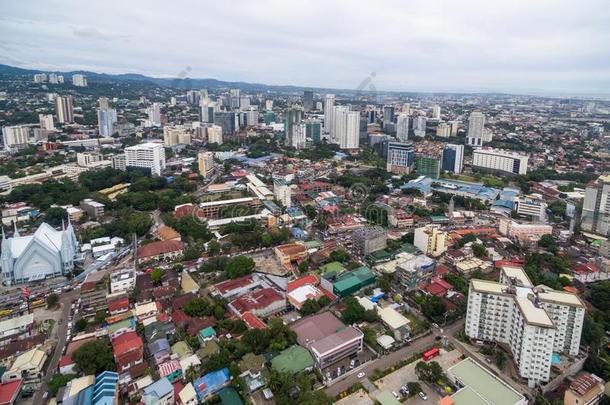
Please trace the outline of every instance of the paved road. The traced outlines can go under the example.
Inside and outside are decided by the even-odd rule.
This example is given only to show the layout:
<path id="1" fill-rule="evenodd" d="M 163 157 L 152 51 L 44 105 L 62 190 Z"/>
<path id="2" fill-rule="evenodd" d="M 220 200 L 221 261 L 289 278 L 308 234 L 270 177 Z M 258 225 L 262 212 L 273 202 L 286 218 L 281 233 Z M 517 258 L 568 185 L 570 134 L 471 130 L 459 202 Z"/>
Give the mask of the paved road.
<path id="1" fill-rule="evenodd" d="M 53 334 L 49 338 L 57 341 L 53 354 L 48 364 L 46 372 L 40 387 L 36 392 L 33 398 L 33 404 L 39 404 L 43 403 L 42 397 L 43 393 L 47 391 L 49 382 L 51 378 L 56 372 L 63 349 L 66 343 L 66 336 L 68 319 L 70 312 L 72 300 L 73 299 L 78 296 L 79 292 L 76 289 L 67 293 L 62 294 L 60 298 L 61 310 L 60 308 L 61 314 L 59 320 L 55 325 Z"/>
<path id="2" fill-rule="evenodd" d="M 434 338 L 440 333 L 438 329 L 433 329 L 433 333 L 425 337 L 415 340 L 409 345 L 383 356 L 364 365 L 357 370 L 350 374 L 346 375 L 333 385 L 325 389 L 326 394 L 333 397 L 346 390 L 350 387 L 358 382 L 357 374 L 363 371 L 369 377 L 376 368 L 382 370 L 388 368 L 402 360 L 409 357 L 414 353 L 421 352 L 430 347 L 435 342 Z M 462 320 L 445 328 L 443 334 L 449 336 L 464 326 L 464 321 Z"/>

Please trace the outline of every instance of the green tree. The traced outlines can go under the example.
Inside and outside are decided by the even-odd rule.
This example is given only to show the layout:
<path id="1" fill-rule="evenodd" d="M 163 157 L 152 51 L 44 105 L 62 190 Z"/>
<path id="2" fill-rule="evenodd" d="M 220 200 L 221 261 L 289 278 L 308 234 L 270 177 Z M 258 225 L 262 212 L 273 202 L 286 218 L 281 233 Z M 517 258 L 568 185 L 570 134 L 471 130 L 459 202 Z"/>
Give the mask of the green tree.
<path id="1" fill-rule="evenodd" d="M 233 257 L 229 260 L 226 266 L 225 273 L 227 277 L 231 279 L 241 277 L 250 274 L 254 270 L 255 266 L 254 260 L 250 257 L 242 255 Z"/>
<path id="2" fill-rule="evenodd" d="M 317 313 L 320 309 L 320 306 L 318 302 L 312 299 L 307 299 L 303 304 L 300 310 L 301 314 L 305 316 Z"/>
<path id="3" fill-rule="evenodd" d="M 55 307 L 58 303 L 59 302 L 59 298 L 57 294 L 53 293 L 52 293 L 48 295 L 47 300 L 47 308 L 51 308 Z"/>
<path id="4" fill-rule="evenodd" d="M 151 278 L 152 282 L 156 285 L 160 284 L 165 274 L 164 270 L 160 268 L 154 268 L 150 274 L 151 274 Z"/>
<path id="5" fill-rule="evenodd" d="M 589 301 L 597 308 L 602 311 L 606 311 L 610 310 L 610 281 L 607 280 L 592 284 L 589 289 Z"/>
<path id="6" fill-rule="evenodd" d="M 49 393 L 51 397 L 56 396 L 60 388 L 66 386 L 68 382 L 75 378 L 76 378 L 77 374 L 54 374 L 49 382 L 48 387 Z"/>
<path id="7" fill-rule="evenodd" d="M 85 343 L 73 353 L 72 358 L 76 366 L 76 370 L 81 373 L 88 374 L 97 374 L 103 371 L 115 371 L 115 366 L 112 348 L 107 338 L 98 338 L 98 339 Z"/>
<path id="8" fill-rule="evenodd" d="M 213 312 L 213 307 L 211 307 L 210 303 L 206 298 L 196 297 L 190 301 L 185 304 L 184 308 L 184 312 L 188 315 L 194 317 L 210 316 Z"/>
<path id="9" fill-rule="evenodd" d="M 65 224 L 65 221 L 67 221 L 68 217 L 67 211 L 63 208 L 59 207 L 50 207 L 47 211 L 45 217 L 45 221 L 52 226 L 56 227 L 62 224 L 62 220 Z"/>
<path id="10" fill-rule="evenodd" d="M 537 243 L 539 247 L 540 247 L 544 248 L 550 251 L 554 251 L 556 248 L 556 244 L 554 239 L 552 235 L 551 234 L 547 234 L 542 236 Z"/>
<path id="11" fill-rule="evenodd" d="M 487 252 L 485 248 L 482 244 L 476 243 L 475 243 L 471 245 L 473 253 L 476 257 L 480 258 L 485 257 L 487 256 Z"/>
<path id="12" fill-rule="evenodd" d="M 214 239 L 214 240 L 209 241 L 207 245 L 207 252 L 209 256 L 215 256 L 219 254 L 221 249 L 220 243 L 218 241 Z"/>

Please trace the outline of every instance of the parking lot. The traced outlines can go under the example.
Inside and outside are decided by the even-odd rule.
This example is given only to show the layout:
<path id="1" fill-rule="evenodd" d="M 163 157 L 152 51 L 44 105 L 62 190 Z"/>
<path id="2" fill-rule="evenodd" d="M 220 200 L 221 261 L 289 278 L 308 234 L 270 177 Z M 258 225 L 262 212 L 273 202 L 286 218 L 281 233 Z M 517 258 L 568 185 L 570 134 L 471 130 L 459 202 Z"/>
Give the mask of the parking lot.
<path id="1" fill-rule="evenodd" d="M 336 402 L 335 401 L 335 405 L 371 405 L 375 403 L 370 397 L 364 390 L 361 389 L 357 391 Z"/>
<path id="2" fill-rule="evenodd" d="M 396 371 L 374 382 L 380 391 L 386 390 L 395 392 L 400 394 L 400 388 L 410 382 L 418 382 L 421 386 L 422 390 L 427 394 L 427 400 L 425 401 L 416 396 L 411 397 L 408 401 L 409 404 L 436 404 L 440 400 L 441 396 L 424 383 L 419 381 L 415 373 L 415 366 L 419 361 L 415 361 Z M 441 350 L 441 354 L 430 361 L 437 361 L 445 371 L 450 367 L 458 362 L 461 354 L 458 350 L 453 350 L 449 352 Z"/>

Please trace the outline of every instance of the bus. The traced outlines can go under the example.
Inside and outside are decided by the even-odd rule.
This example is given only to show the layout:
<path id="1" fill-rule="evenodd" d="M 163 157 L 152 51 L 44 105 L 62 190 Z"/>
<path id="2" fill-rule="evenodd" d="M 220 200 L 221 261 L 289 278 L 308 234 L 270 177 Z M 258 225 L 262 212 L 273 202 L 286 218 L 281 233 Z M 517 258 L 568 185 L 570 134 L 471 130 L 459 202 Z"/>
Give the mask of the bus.
<path id="1" fill-rule="evenodd" d="M 427 361 L 437 356 L 439 356 L 440 352 L 438 348 L 433 348 L 427 351 L 422 354 L 422 359 L 425 361 Z"/>

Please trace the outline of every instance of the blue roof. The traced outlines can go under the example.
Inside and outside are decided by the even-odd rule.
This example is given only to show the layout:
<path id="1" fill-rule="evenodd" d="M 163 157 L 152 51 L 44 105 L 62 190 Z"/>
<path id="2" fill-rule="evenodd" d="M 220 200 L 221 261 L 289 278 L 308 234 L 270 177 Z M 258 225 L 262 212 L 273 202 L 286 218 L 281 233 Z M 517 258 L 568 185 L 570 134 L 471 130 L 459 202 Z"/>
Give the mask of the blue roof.
<path id="1" fill-rule="evenodd" d="M 150 352 L 154 355 L 154 354 L 164 350 L 169 350 L 170 346 L 168 341 L 165 337 L 160 339 L 156 340 L 148 344 L 148 348 Z"/>
<path id="2" fill-rule="evenodd" d="M 220 390 L 230 379 L 230 374 L 228 368 L 224 368 L 209 373 L 199 378 L 192 383 L 196 391 L 197 397 L 201 401 Z"/>
<path id="3" fill-rule="evenodd" d="M 470 197 L 481 198 L 491 200 L 495 199 L 500 194 L 500 190 L 482 185 L 477 183 L 469 183 L 447 179 L 433 179 L 423 176 L 410 181 L 399 188 L 404 189 L 416 189 L 423 193 L 427 193 L 433 191 L 452 193 L 458 192 L 464 194 L 472 196 Z"/>
<path id="4" fill-rule="evenodd" d="M 143 394 L 146 396 L 150 396 L 158 398 L 161 398 L 174 389 L 172 385 L 167 377 L 163 377 L 152 384 L 143 389 Z"/>
<path id="5" fill-rule="evenodd" d="M 492 205 L 492 207 L 501 207 L 506 208 L 512 210 L 515 208 L 515 204 L 514 201 L 507 200 L 503 199 L 498 199 L 500 200 L 496 200 Z"/>
<path id="6" fill-rule="evenodd" d="M 94 386 L 92 385 L 84 389 L 77 393 L 74 405 L 88 405 L 92 404 L 92 400 L 94 391 Z"/>

